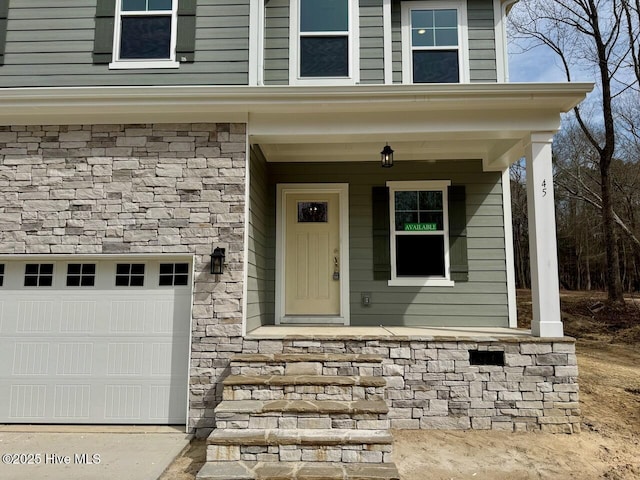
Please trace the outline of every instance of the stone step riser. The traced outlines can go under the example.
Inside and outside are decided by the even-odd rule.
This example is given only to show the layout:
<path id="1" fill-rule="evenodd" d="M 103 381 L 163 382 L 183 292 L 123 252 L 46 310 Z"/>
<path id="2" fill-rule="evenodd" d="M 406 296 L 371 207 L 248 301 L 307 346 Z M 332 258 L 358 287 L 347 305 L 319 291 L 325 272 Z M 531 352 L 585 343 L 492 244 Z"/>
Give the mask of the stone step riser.
<path id="1" fill-rule="evenodd" d="M 381 363 L 366 363 L 332 362 L 328 361 L 326 362 L 276 362 L 272 363 L 262 362 L 253 362 L 249 363 L 237 362 L 230 362 L 231 375 L 296 375 L 300 374 L 305 375 L 312 375 L 335 376 L 339 375 L 350 376 L 383 376 L 383 369 Z"/>
<path id="2" fill-rule="evenodd" d="M 339 386 L 327 385 L 274 385 L 270 386 L 258 385 L 226 385 L 223 390 L 223 400 L 331 400 L 338 401 L 369 400 L 373 401 L 384 400 L 384 387 Z"/>
<path id="3" fill-rule="evenodd" d="M 328 462 L 361 463 L 376 464 L 392 462 L 391 456 L 392 444 L 350 444 L 333 446 L 319 445 L 268 445 L 261 446 L 249 445 L 209 445 L 207 449 L 207 462 L 226 462 L 249 461 L 274 462 Z"/>
<path id="4" fill-rule="evenodd" d="M 284 413 L 273 412 L 262 414 L 216 414 L 216 427 L 223 429 L 274 429 L 278 428 L 283 429 L 356 429 L 361 430 L 390 429 L 390 421 L 385 414 L 306 414 L 290 412 Z"/>

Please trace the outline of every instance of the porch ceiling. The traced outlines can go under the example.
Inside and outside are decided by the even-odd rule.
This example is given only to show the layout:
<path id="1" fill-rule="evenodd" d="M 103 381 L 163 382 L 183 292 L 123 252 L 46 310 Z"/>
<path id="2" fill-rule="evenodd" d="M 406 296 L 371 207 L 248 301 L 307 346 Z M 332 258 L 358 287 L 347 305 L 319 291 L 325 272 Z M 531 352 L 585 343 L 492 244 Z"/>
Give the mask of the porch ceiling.
<path id="1" fill-rule="evenodd" d="M 557 84 L 486 84 L 372 85 L 308 87 L 294 86 L 223 86 L 20 88 L 0 88 L 0 123 L 4 125 L 211 122 L 248 122 L 249 143 L 260 145 L 268 161 L 369 161 L 378 159 L 379 152 L 386 141 L 395 149 L 395 160 L 482 159 L 486 169 L 501 170 L 521 157 L 530 132 L 558 130 L 561 113 L 568 111 L 581 101 L 594 85 L 585 83 Z"/>

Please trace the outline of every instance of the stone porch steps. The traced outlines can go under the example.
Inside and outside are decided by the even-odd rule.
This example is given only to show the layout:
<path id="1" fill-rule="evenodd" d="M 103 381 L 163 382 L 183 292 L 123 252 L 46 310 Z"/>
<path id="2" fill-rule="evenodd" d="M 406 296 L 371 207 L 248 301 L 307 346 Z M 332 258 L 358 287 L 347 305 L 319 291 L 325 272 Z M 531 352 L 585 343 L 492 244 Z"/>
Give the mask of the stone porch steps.
<path id="1" fill-rule="evenodd" d="M 397 478 L 397 471 L 391 460 L 392 437 L 389 432 L 388 407 L 384 399 L 385 380 L 382 376 L 382 357 L 375 355 L 347 354 L 247 354 L 234 356 L 231 361 L 231 375 L 223 381 L 223 401 L 215 408 L 216 428 L 208 439 L 206 468 L 202 470 L 199 479 L 293 479 L 390 479 Z"/>
<path id="2" fill-rule="evenodd" d="M 401 480 L 396 467 L 393 463 L 377 465 L 354 463 L 349 464 L 343 463 L 287 462 L 253 462 L 241 461 L 220 463 L 208 462 L 198 473 L 198 480 L 324 480 L 331 479 L 354 480 Z"/>

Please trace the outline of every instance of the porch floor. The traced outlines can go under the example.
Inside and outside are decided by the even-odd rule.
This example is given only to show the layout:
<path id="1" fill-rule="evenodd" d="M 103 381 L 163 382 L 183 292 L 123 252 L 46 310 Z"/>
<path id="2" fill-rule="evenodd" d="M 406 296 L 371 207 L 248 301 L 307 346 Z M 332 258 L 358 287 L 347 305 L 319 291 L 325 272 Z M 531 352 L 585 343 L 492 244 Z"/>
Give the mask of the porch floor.
<path id="1" fill-rule="evenodd" d="M 402 327 L 368 326 L 364 327 L 321 325 L 269 325 L 259 327 L 247 333 L 247 340 L 293 338 L 298 339 L 347 340 L 382 340 L 451 341 L 481 341 L 522 342 L 549 341 L 549 338 L 532 337 L 531 330 L 502 327 Z M 569 337 L 560 337 L 554 341 L 574 341 Z"/>

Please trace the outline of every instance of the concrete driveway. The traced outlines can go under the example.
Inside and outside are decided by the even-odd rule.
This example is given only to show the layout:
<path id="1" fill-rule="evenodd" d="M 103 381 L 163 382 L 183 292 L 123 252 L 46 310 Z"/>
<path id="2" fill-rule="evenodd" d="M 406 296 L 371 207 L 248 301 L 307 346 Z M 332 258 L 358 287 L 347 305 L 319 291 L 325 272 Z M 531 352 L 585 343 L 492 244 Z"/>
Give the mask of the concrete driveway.
<path id="1" fill-rule="evenodd" d="M 116 479 L 139 480 L 156 480 L 173 460 L 189 443 L 191 436 L 184 432 L 184 428 L 144 426 L 42 426 L 0 425 L 0 479 L 7 480 L 37 479 L 68 480 L 97 480 Z"/>

